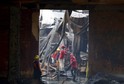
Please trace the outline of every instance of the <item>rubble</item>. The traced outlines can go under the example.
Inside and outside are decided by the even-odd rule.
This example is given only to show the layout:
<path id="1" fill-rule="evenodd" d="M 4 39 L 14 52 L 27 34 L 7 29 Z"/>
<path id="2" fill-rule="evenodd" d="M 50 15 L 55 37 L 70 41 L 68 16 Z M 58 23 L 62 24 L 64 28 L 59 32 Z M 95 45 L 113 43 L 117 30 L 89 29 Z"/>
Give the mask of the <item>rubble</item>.
<path id="1" fill-rule="evenodd" d="M 124 84 L 124 78 L 121 78 L 111 74 L 103 73 L 100 72 L 95 75 L 89 78 L 88 79 L 85 84 Z"/>

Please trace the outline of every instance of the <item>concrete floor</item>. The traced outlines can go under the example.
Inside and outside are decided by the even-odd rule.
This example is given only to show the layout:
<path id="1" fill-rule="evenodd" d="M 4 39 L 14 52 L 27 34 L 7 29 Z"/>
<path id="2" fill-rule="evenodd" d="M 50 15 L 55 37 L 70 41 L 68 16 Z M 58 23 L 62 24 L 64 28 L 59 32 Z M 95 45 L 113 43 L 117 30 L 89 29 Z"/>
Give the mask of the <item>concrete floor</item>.
<path id="1" fill-rule="evenodd" d="M 46 84 L 85 84 L 86 80 L 86 78 L 80 78 L 80 81 L 76 80 L 78 81 L 74 82 L 71 80 L 67 80 L 65 81 L 62 79 L 58 81 L 56 80 L 54 80 L 50 81 L 52 80 L 48 80 L 47 79 Z"/>
<path id="2" fill-rule="evenodd" d="M 69 70 L 66 74 L 65 72 L 66 76 L 59 76 L 59 79 L 57 79 L 57 77 L 53 79 L 50 77 L 42 77 L 42 80 L 46 82 L 46 84 L 84 84 L 85 83 L 87 79 L 86 80 L 85 76 L 77 76 L 76 81 L 77 82 L 72 81 L 72 76 L 70 72 Z"/>

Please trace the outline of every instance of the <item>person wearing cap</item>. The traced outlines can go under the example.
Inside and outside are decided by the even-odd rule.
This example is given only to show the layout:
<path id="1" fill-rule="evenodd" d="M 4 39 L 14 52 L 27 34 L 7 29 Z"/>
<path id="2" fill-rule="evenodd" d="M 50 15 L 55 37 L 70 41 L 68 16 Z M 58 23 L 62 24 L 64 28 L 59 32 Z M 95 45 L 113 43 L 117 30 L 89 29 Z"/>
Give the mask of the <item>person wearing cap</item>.
<path id="1" fill-rule="evenodd" d="M 60 48 L 57 48 L 57 50 L 56 61 L 58 61 L 60 53 Z"/>
<path id="2" fill-rule="evenodd" d="M 33 66 L 34 70 L 33 72 L 33 76 L 34 80 L 38 83 L 37 84 L 43 83 L 41 84 L 44 84 L 41 79 L 42 79 L 42 75 L 41 77 L 42 73 L 42 71 L 41 66 L 39 60 L 39 55 L 37 55 L 34 57 Z"/>
<path id="3" fill-rule="evenodd" d="M 65 46 L 63 44 L 61 47 L 59 58 L 59 67 L 60 71 L 62 71 L 63 73 L 64 69 L 65 57 L 66 53 Z"/>
<path id="4" fill-rule="evenodd" d="M 57 50 L 51 55 L 52 63 L 52 64 L 56 63 L 56 62 L 58 59 L 58 57 L 60 49 L 58 47 Z"/>

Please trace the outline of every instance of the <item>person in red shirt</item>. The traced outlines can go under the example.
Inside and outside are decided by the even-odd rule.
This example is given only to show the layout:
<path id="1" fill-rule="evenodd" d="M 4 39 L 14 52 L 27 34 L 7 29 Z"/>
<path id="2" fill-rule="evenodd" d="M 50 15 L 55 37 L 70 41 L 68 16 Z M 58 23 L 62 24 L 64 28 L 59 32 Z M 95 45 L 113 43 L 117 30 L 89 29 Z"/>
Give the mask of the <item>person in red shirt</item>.
<path id="1" fill-rule="evenodd" d="M 52 62 L 54 65 L 55 61 L 57 55 L 57 51 L 55 51 L 51 56 Z"/>
<path id="2" fill-rule="evenodd" d="M 56 61 L 58 60 L 58 57 L 60 50 L 58 47 L 57 49 L 51 56 L 52 62 L 53 64 L 57 62 Z"/>
<path id="3" fill-rule="evenodd" d="M 65 58 L 66 53 L 65 48 L 65 46 L 61 46 L 61 48 L 59 58 L 59 67 L 60 71 L 64 71 Z"/>
<path id="4" fill-rule="evenodd" d="M 77 61 L 74 55 L 73 54 L 72 52 L 70 55 L 70 63 L 71 69 L 71 73 L 73 77 L 73 81 L 77 81 L 75 80 L 77 71 L 78 66 Z"/>

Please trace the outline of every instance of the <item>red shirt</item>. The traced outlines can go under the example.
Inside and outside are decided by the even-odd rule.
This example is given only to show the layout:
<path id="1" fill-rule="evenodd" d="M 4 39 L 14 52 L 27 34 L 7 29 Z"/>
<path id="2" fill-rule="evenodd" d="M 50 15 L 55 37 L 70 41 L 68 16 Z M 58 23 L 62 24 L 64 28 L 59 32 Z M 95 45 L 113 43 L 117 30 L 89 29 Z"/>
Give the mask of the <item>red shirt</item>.
<path id="1" fill-rule="evenodd" d="M 55 60 L 56 59 L 57 53 L 56 52 L 52 54 L 52 56 Z"/>
<path id="2" fill-rule="evenodd" d="M 59 58 L 62 59 L 63 59 L 65 54 L 66 54 L 66 51 L 65 50 L 61 50 L 60 53 L 60 54 Z"/>
<path id="3" fill-rule="evenodd" d="M 77 62 L 75 57 L 73 56 L 75 55 L 71 55 L 70 58 L 70 63 L 72 68 L 77 68 Z"/>

